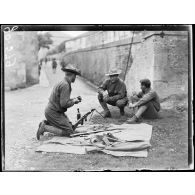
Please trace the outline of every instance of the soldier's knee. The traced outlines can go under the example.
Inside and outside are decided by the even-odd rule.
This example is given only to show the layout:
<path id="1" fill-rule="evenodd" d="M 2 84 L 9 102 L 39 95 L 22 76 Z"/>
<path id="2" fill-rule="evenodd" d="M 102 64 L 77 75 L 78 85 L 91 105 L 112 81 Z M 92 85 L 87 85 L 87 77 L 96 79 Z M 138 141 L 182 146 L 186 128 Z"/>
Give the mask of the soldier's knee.
<path id="1" fill-rule="evenodd" d="M 65 128 L 65 132 L 68 134 L 66 135 L 71 134 L 74 132 L 72 123 L 70 121 L 69 125 Z"/>
<path id="2" fill-rule="evenodd" d="M 149 101 L 150 102 L 145 103 L 144 106 L 149 107 L 154 105 Z"/>
<path id="3" fill-rule="evenodd" d="M 122 100 L 118 100 L 116 103 L 116 106 L 120 108 L 127 106 L 126 105 L 126 101 Z"/>

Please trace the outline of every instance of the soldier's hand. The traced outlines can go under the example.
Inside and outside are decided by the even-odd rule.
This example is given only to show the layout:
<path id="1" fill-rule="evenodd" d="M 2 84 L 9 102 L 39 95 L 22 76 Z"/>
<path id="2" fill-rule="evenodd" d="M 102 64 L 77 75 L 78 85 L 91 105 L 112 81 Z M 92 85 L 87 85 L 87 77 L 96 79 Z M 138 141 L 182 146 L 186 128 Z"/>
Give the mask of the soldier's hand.
<path id="1" fill-rule="evenodd" d="M 77 104 L 81 102 L 81 100 L 77 98 L 74 98 L 74 104 Z"/>
<path id="2" fill-rule="evenodd" d="M 98 94 L 102 95 L 103 93 L 103 91 L 102 90 L 98 90 Z"/>
<path id="3" fill-rule="evenodd" d="M 82 99 L 81 96 L 78 96 L 77 98 L 81 103 Z"/>
<path id="4" fill-rule="evenodd" d="M 109 96 L 107 95 L 106 94 L 103 98 L 103 99 L 106 103 L 109 99 Z"/>
<path id="5" fill-rule="evenodd" d="M 129 108 L 132 108 L 133 104 L 131 103 L 128 104 Z"/>
<path id="6" fill-rule="evenodd" d="M 74 104 L 76 104 L 80 103 L 80 101 L 76 99 L 74 100 Z"/>
<path id="7" fill-rule="evenodd" d="M 135 104 L 129 103 L 129 108 L 133 108 L 136 107 L 136 104 L 134 103 Z"/>

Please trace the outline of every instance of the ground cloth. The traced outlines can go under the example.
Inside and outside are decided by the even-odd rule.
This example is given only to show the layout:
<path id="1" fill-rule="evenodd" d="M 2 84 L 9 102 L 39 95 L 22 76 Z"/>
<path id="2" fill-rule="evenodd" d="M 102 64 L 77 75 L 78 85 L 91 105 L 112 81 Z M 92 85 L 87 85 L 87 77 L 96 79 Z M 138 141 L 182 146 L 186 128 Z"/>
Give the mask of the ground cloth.
<path id="1" fill-rule="evenodd" d="M 151 145 L 150 146 L 150 141 L 152 133 L 152 126 L 147 124 L 142 123 L 140 124 L 125 124 L 117 125 L 111 124 L 106 129 L 107 131 L 94 134 L 87 135 L 84 137 L 75 137 L 71 138 L 54 136 L 51 140 L 46 141 L 35 150 L 38 152 L 54 152 L 80 154 L 85 154 L 94 152 L 99 151 L 115 156 L 126 156 L 143 157 L 147 157 L 148 153 L 148 149 Z M 82 127 L 82 130 L 86 130 L 91 129 L 92 125 Z M 98 130 L 97 124 L 94 130 Z M 101 124 L 99 128 L 102 128 Z"/>

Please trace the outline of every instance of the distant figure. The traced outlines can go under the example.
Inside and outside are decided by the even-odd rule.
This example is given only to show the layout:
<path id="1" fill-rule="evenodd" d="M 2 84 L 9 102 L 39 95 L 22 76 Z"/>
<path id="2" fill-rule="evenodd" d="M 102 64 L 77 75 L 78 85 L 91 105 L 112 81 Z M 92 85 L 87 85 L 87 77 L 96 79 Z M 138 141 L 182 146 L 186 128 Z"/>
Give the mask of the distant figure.
<path id="1" fill-rule="evenodd" d="M 54 75 L 56 73 L 57 63 L 55 58 L 53 58 L 52 61 L 52 68 Z"/>
<path id="2" fill-rule="evenodd" d="M 63 58 L 60 62 L 60 64 L 61 68 L 65 68 L 67 64 L 68 63 L 64 61 L 64 60 Z"/>
<path id="3" fill-rule="evenodd" d="M 46 57 L 45 60 L 45 64 L 47 64 L 48 59 Z"/>
<path id="4" fill-rule="evenodd" d="M 42 58 L 39 62 L 38 67 L 38 71 L 40 77 L 40 74 L 42 66 Z"/>
<path id="5" fill-rule="evenodd" d="M 129 107 L 132 108 L 137 108 L 137 111 L 135 111 L 134 116 L 127 121 L 129 123 L 135 123 L 140 121 L 141 117 L 148 119 L 154 119 L 158 118 L 158 113 L 160 110 L 160 103 L 159 98 L 157 94 L 154 90 L 151 89 L 151 83 L 149 79 L 142 79 L 141 81 L 140 79 L 141 90 L 142 91 L 137 94 L 134 92 L 132 97 L 130 98 L 132 103 L 129 104 Z"/>
<path id="6" fill-rule="evenodd" d="M 103 83 L 99 88 L 98 93 L 98 99 L 100 103 L 100 104 L 104 110 L 104 117 L 111 117 L 111 114 L 108 108 L 107 104 L 109 104 L 113 106 L 117 106 L 120 110 L 120 114 L 123 116 L 125 114 L 124 109 L 128 102 L 126 87 L 125 83 L 120 79 L 118 77 L 120 73 L 120 72 L 115 69 L 113 69 L 107 74 L 110 78 Z"/>
<path id="7" fill-rule="evenodd" d="M 49 87 L 49 83 L 46 73 L 46 64 L 44 63 L 42 63 L 40 73 L 39 82 L 40 86 L 47 87 Z"/>

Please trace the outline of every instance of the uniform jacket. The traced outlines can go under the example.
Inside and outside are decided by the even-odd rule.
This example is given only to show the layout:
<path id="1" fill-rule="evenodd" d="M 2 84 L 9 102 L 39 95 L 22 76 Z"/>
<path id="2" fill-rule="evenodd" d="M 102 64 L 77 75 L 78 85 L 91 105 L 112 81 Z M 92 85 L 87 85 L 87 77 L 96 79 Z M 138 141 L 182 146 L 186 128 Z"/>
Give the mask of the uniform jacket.
<path id="1" fill-rule="evenodd" d="M 99 90 L 103 90 L 103 91 L 107 90 L 109 96 L 112 101 L 116 101 L 120 99 L 124 99 L 122 98 L 127 97 L 126 85 L 125 84 L 122 80 L 118 78 L 114 83 L 109 79 L 104 82 L 99 88 Z"/>
<path id="2" fill-rule="evenodd" d="M 71 91 L 71 84 L 65 77 L 62 81 L 55 85 L 49 98 L 49 105 L 48 105 L 51 109 L 56 111 L 59 112 L 66 112 L 68 108 L 73 106 L 74 104 L 73 99 L 70 99 Z"/>
<path id="3" fill-rule="evenodd" d="M 140 98 L 138 102 L 137 101 L 137 106 L 140 106 L 145 104 L 150 101 L 151 101 L 158 112 L 160 109 L 160 102 L 158 94 L 154 91 L 154 90 L 150 89 L 145 93 L 142 92 L 142 91 L 137 94 L 137 97 Z"/>

